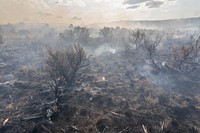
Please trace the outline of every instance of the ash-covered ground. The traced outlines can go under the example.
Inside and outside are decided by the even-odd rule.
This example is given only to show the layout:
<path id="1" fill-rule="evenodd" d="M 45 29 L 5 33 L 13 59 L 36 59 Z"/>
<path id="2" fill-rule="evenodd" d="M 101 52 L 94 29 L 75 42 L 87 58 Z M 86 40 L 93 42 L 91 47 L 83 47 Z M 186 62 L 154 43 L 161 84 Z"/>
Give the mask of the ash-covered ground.
<path id="1" fill-rule="evenodd" d="M 158 35 L 143 41 L 150 45 L 138 46 L 134 40 L 135 34 L 138 30 L 134 30 L 130 33 L 130 29 L 118 28 L 120 27 L 99 30 L 86 28 L 76 31 L 79 28 L 71 26 L 64 31 L 60 28 L 51 27 L 47 25 L 37 26 L 33 27 L 24 25 L 1 25 L 3 40 L 0 50 L 0 132 L 5 133 L 88 133 L 192 133 L 196 133 L 200 132 L 200 100 L 199 51 L 194 56 L 195 46 L 199 47 L 198 37 L 200 32 L 196 30 L 191 31 L 187 30 L 168 31 L 146 30 L 140 30 L 145 33 L 145 36 Z M 64 48 L 75 43 L 80 44 L 86 51 L 90 60 L 90 64 L 85 69 L 80 71 L 82 77 L 77 77 L 77 84 L 66 91 L 61 92 L 62 101 L 57 111 L 51 115 L 51 120 L 48 116 L 53 109 L 55 98 L 54 93 L 47 83 L 48 79 L 45 70 L 45 61 L 47 57 L 47 48 L 51 47 L 55 50 Z M 148 48 L 159 41 L 151 56 Z"/>

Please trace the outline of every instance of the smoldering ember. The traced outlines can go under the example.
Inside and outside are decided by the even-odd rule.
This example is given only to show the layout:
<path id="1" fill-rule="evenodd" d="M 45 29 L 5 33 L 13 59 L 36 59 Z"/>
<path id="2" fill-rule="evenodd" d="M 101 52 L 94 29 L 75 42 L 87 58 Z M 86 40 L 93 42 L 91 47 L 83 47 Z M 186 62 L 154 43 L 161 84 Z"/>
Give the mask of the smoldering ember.
<path id="1" fill-rule="evenodd" d="M 72 24 L 60 23 L 54 23 L 53 17 L 50 13 L 36 12 L 45 18 L 39 19 L 33 15 L 33 18 L 26 19 L 19 23 L 14 21 L 20 20 L 19 16 L 12 18 L 2 10 L 6 21 L 0 20 L 0 54 L 0 133 L 200 133 L 200 18 L 196 17 L 190 18 L 157 20 L 139 21 L 126 20 L 103 22 L 99 21 L 94 23 L 91 19 L 92 24 L 86 23 L 84 25 L 77 22 L 84 22 L 84 15 L 80 17 L 73 14 L 76 11 L 72 10 Z M 126 10 L 136 11 L 143 8 L 153 12 L 154 8 L 164 8 L 165 4 L 175 2 L 176 0 L 165 2 L 161 0 L 157 1 L 145 1 L 127 0 L 121 5 L 128 6 Z M 56 9 L 65 10 L 59 0 L 55 6 L 54 0 L 47 0 L 47 5 L 43 7 L 48 12 L 51 6 L 57 14 L 57 19 L 63 19 L 66 17 Z M 81 8 L 76 10 L 85 12 L 88 2 L 74 1 L 77 5 L 68 2 L 63 6 L 73 8 L 77 6 Z M 32 9 L 21 15 L 30 14 L 33 8 L 35 12 L 37 6 L 36 2 L 32 1 L 33 6 L 26 4 L 22 6 L 16 4 L 14 7 L 20 6 L 23 11 L 26 5 Z M 7 8 L 11 3 L 7 5 L 7 1 L 2 1 Z M 112 10 L 118 5 L 114 4 Z M 19 15 L 20 10 L 14 15 Z M 95 3 L 101 3 L 101 0 L 99 0 Z M 35 18 L 35 22 L 29 22 Z M 92 6 L 88 9 L 93 11 Z M 97 8 L 95 13 L 98 15 Z M 104 10 L 108 10 L 106 6 Z"/>

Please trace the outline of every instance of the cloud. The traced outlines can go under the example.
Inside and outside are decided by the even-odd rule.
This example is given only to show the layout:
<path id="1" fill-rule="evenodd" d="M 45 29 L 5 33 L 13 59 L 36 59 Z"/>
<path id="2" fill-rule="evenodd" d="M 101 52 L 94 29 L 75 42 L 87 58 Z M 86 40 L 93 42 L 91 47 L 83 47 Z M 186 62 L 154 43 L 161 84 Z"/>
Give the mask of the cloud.
<path id="1" fill-rule="evenodd" d="M 80 19 L 82 18 L 75 16 L 71 19 L 76 20 L 82 20 Z"/>
<path id="2" fill-rule="evenodd" d="M 66 1 L 68 0 L 43 0 L 46 4 L 51 5 L 65 5 L 69 3 L 71 1 L 72 3 L 72 0 Z"/>
<path id="3" fill-rule="evenodd" d="M 62 19 L 64 17 L 60 16 L 56 16 L 56 18 Z"/>
<path id="4" fill-rule="evenodd" d="M 43 16 L 54 16 L 50 13 L 44 12 L 39 11 L 39 12 L 36 13 L 40 15 Z"/>
<path id="5" fill-rule="evenodd" d="M 46 4 L 50 5 L 63 6 L 69 6 L 76 5 L 82 7 L 83 7 L 87 4 L 83 1 L 85 0 L 43 0 Z"/>
<path id="6" fill-rule="evenodd" d="M 151 2 L 146 2 L 145 5 L 146 7 L 151 8 L 158 8 L 164 4 L 164 2 L 162 1 L 149 1 Z"/>
<path id="7" fill-rule="evenodd" d="M 151 0 L 125 0 L 124 3 L 125 4 L 134 5 L 143 3 L 149 1 L 153 1 Z"/>
<path id="8" fill-rule="evenodd" d="M 30 21 L 30 19 L 28 17 L 26 17 L 22 19 L 24 20 L 22 21 L 28 22 L 26 21 Z"/>
<path id="9" fill-rule="evenodd" d="M 128 9 L 135 9 L 141 6 L 139 5 L 134 5 L 127 8 Z"/>
<path id="10" fill-rule="evenodd" d="M 143 5 L 148 8 L 158 8 L 165 4 L 168 4 L 172 2 L 174 2 L 177 0 L 125 0 L 123 4 L 127 4 L 130 5 L 126 8 L 129 9 L 135 9 L 139 7 L 141 6 L 139 5 Z"/>

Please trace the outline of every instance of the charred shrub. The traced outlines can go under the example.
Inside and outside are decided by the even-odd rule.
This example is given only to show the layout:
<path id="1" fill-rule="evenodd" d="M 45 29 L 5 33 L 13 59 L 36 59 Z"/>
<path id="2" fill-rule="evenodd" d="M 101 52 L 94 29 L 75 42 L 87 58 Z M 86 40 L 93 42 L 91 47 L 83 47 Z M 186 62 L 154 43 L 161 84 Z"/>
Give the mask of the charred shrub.
<path id="1" fill-rule="evenodd" d="M 3 41 L 3 37 L 2 32 L 0 27 L 0 47 L 4 42 Z"/>
<path id="2" fill-rule="evenodd" d="M 129 45 L 128 46 L 129 49 L 133 49 L 132 48 L 134 44 L 136 49 L 139 47 L 141 47 L 141 45 L 142 45 L 145 38 L 145 32 L 141 29 L 137 29 L 134 31 L 130 31 L 129 34 L 129 40 L 131 44 Z"/>
<path id="3" fill-rule="evenodd" d="M 46 60 L 46 70 L 49 78 L 48 80 L 48 84 L 54 92 L 55 94 L 57 106 L 60 102 L 61 89 L 68 89 L 76 85 L 76 78 L 77 76 L 81 77 L 82 72 L 81 74 L 80 70 L 85 67 L 89 65 L 89 60 L 85 51 L 80 45 L 76 45 L 71 46 L 64 50 L 58 50 L 54 51 L 50 48 L 48 48 L 48 56 Z"/>

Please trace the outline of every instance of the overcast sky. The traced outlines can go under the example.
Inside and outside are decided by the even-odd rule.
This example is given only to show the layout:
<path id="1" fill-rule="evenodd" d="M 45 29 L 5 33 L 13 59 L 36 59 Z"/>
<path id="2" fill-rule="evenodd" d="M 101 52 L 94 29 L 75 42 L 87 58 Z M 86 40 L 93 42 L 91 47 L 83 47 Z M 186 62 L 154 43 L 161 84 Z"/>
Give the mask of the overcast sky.
<path id="1" fill-rule="evenodd" d="M 26 23 L 64 23 L 87 24 L 105 22 L 111 21 L 126 20 L 157 20 L 168 19 L 194 17 L 200 17 L 200 0 L 0 0 L 0 22 L 1 24 L 25 22 Z"/>

